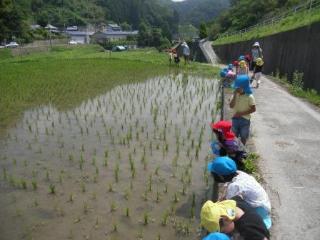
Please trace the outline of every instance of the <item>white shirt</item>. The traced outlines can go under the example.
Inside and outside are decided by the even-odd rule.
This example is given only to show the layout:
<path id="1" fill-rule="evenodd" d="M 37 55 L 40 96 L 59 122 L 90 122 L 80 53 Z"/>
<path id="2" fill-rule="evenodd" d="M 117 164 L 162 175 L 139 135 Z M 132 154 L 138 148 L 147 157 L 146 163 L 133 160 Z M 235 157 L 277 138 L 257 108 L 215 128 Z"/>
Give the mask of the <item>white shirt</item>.
<path id="1" fill-rule="evenodd" d="M 232 182 L 227 185 L 227 188 L 226 199 L 229 199 L 235 196 L 240 195 L 242 196 L 244 200 L 254 208 L 258 207 L 262 207 L 266 209 L 270 214 L 271 210 L 271 206 L 270 201 L 267 194 L 263 188 L 255 179 L 255 178 L 250 175 L 246 173 L 241 171 L 237 171 L 238 175 L 232 179 Z"/>

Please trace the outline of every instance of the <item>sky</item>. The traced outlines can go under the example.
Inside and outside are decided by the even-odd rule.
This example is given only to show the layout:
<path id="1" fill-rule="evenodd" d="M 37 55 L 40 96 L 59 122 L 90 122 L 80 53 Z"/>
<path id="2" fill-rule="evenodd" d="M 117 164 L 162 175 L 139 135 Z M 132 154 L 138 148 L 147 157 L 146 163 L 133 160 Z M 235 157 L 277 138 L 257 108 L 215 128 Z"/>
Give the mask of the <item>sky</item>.
<path id="1" fill-rule="evenodd" d="M 178 2 L 185 1 L 183 0 L 173 0 L 171 1 Z"/>

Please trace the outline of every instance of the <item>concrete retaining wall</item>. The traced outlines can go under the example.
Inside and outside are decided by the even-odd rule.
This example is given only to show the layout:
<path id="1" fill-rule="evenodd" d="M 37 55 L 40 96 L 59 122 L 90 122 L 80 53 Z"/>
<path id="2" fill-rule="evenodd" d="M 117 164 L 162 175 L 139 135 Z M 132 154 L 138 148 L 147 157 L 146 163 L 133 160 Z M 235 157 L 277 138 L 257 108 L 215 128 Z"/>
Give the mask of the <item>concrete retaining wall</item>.
<path id="1" fill-rule="evenodd" d="M 259 41 L 262 46 L 265 64 L 263 71 L 266 74 L 270 74 L 279 71 L 281 77 L 282 76 L 287 75 L 290 82 L 292 79 L 293 71 L 304 72 L 304 82 L 306 88 L 314 89 L 320 92 L 320 22 L 308 26 L 285 32 L 250 41 L 246 41 L 237 43 L 218 46 L 214 46 L 214 50 L 218 56 L 223 62 L 228 63 L 238 58 L 239 55 L 243 55 L 249 52 L 254 41 Z"/>

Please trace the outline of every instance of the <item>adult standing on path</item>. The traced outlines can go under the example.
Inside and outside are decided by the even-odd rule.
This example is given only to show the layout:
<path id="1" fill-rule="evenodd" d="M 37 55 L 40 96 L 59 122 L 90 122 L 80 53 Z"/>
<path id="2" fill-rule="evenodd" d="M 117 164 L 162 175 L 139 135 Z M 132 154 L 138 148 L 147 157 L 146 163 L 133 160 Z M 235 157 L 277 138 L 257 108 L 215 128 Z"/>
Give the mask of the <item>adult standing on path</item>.
<path id="1" fill-rule="evenodd" d="M 185 62 L 186 65 L 189 61 L 190 55 L 190 49 L 186 42 L 183 42 L 181 46 L 183 47 L 183 54 Z"/>
<path id="2" fill-rule="evenodd" d="M 263 76 L 264 86 L 255 97 L 259 110 L 252 118 L 255 146 L 261 157 L 259 163 L 264 179 L 267 184 L 266 188 L 273 207 L 274 223 L 272 229 L 272 239 L 277 240 L 296 240 L 305 239 L 316 240 L 320 239 L 320 179 L 319 175 L 320 169 L 319 153 L 320 143 L 320 110 L 289 94 L 279 86 Z"/>
<path id="3" fill-rule="evenodd" d="M 258 57 L 259 58 L 263 59 L 263 51 L 261 47 L 260 46 L 259 42 L 255 42 L 253 45 L 251 50 L 252 60 L 250 67 L 250 70 L 253 70 L 255 68 Z"/>

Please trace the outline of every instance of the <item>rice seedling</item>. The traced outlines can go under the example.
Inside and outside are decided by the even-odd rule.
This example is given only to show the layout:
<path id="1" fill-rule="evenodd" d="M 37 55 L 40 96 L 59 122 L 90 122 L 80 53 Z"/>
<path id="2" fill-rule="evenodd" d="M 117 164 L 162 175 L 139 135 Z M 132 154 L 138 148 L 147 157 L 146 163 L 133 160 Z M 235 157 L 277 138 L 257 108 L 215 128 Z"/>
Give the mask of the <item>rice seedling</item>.
<path id="1" fill-rule="evenodd" d="M 194 139 L 191 139 L 191 147 L 193 150 L 194 146 Z"/>
<path id="2" fill-rule="evenodd" d="M 83 205 L 83 212 L 84 214 L 88 214 L 89 209 L 88 206 L 87 202 L 84 202 Z"/>
<path id="3" fill-rule="evenodd" d="M 110 206 L 110 210 L 111 212 L 115 212 L 117 210 L 117 206 L 115 202 L 112 202 Z"/>
<path id="4" fill-rule="evenodd" d="M 74 201 L 74 197 L 73 193 L 70 193 L 69 197 L 68 202 L 73 203 Z"/>
<path id="5" fill-rule="evenodd" d="M 143 223 L 144 225 L 148 225 L 150 220 L 150 217 L 148 212 L 145 212 L 143 218 Z"/>
<path id="6" fill-rule="evenodd" d="M 127 200 L 129 200 L 130 194 L 129 190 L 126 190 L 124 193 L 124 198 Z"/>
<path id="7" fill-rule="evenodd" d="M 112 232 L 118 232 L 118 226 L 117 222 L 114 222 L 112 225 Z"/>
<path id="8" fill-rule="evenodd" d="M 9 182 L 12 187 L 15 187 L 17 183 L 17 181 L 13 175 L 9 175 Z"/>
<path id="9" fill-rule="evenodd" d="M 206 185 L 207 188 L 209 185 L 209 176 L 206 172 L 204 175 L 204 181 Z"/>
<path id="10" fill-rule="evenodd" d="M 94 191 L 92 194 L 92 198 L 90 199 L 95 200 L 97 199 L 97 195 Z"/>
<path id="11" fill-rule="evenodd" d="M 160 201 L 161 200 L 159 191 L 157 191 L 156 194 L 156 202 L 159 203 Z"/>
<path id="12" fill-rule="evenodd" d="M 86 186 L 84 182 L 81 182 L 81 192 L 84 193 L 86 192 Z"/>
<path id="13" fill-rule="evenodd" d="M 142 197 L 144 201 L 148 201 L 148 191 L 147 190 L 143 193 Z"/>
<path id="14" fill-rule="evenodd" d="M 104 160 L 104 165 L 103 163 L 104 167 L 108 167 L 108 159 L 106 157 Z"/>
<path id="15" fill-rule="evenodd" d="M 174 195 L 173 202 L 175 203 L 177 203 L 181 200 L 178 198 L 178 194 L 176 192 Z"/>
<path id="16" fill-rule="evenodd" d="M 161 220 L 161 224 L 164 226 L 166 226 L 168 224 L 169 214 L 168 210 L 167 212 L 166 210 L 162 216 Z"/>
<path id="17" fill-rule="evenodd" d="M 148 182 L 148 191 L 151 192 L 152 192 L 152 174 L 150 174 Z"/>
<path id="18" fill-rule="evenodd" d="M 109 183 L 108 188 L 108 192 L 114 192 L 113 185 L 112 183 Z"/>
<path id="19" fill-rule="evenodd" d="M 164 189 L 164 193 L 168 193 L 168 184 L 166 182 Z"/>
<path id="20" fill-rule="evenodd" d="M 120 168 L 119 167 L 119 163 L 117 163 L 114 170 L 114 177 L 116 182 L 118 183 L 119 179 L 119 174 Z"/>
<path id="21" fill-rule="evenodd" d="M 49 187 L 49 193 L 51 194 L 55 194 L 56 193 L 56 189 L 54 184 L 50 184 Z"/>
<path id="22" fill-rule="evenodd" d="M 195 216 L 195 208 L 193 205 L 190 210 L 190 217 L 192 220 Z"/>
<path id="23" fill-rule="evenodd" d="M 196 206 L 196 195 L 194 191 L 192 194 L 192 199 L 191 206 L 194 207 Z"/>
<path id="24" fill-rule="evenodd" d="M 184 184 L 182 189 L 182 193 L 181 191 L 182 195 L 184 195 L 185 196 L 187 192 L 185 191 L 187 191 L 186 188 L 185 184 Z"/>
<path id="25" fill-rule="evenodd" d="M 96 166 L 96 158 L 94 156 L 92 159 L 92 165 L 95 166 Z"/>
<path id="26" fill-rule="evenodd" d="M 23 189 L 27 189 L 27 183 L 25 179 L 22 179 L 20 180 L 21 186 Z"/>
<path id="27" fill-rule="evenodd" d="M 100 228 L 99 227 L 99 219 L 97 216 L 96 219 L 94 227 L 96 229 Z"/>
<path id="28" fill-rule="evenodd" d="M 157 166 L 155 170 L 155 175 L 159 176 L 159 174 L 160 166 Z"/>
<path id="29" fill-rule="evenodd" d="M 130 211 L 129 207 L 126 207 L 125 214 L 126 217 L 130 217 Z"/>
<path id="30" fill-rule="evenodd" d="M 33 190 L 37 190 L 38 187 L 37 182 L 36 180 L 32 180 L 32 182 L 31 182 Z"/>

